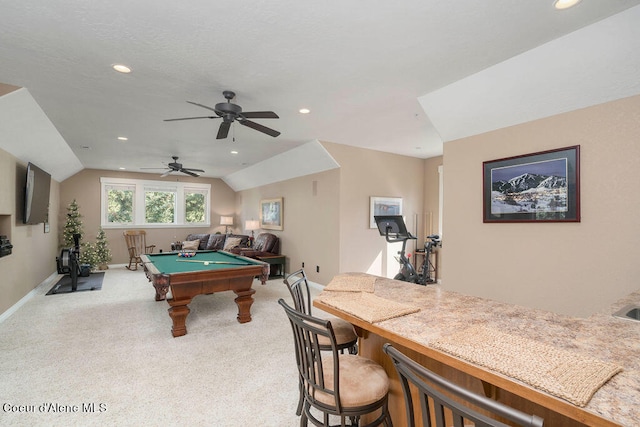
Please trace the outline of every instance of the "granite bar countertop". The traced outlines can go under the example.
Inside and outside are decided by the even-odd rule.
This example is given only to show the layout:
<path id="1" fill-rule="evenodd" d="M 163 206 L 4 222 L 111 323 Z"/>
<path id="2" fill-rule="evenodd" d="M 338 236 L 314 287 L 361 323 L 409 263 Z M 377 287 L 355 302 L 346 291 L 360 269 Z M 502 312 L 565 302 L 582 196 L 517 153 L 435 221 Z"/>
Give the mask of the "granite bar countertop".
<path id="1" fill-rule="evenodd" d="M 444 290 L 438 285 L 421 286 L 378 277 L 375 288 L 375 296 L 420 307 L 420 312 L 380 322 L 374 325 L 427 347 L 433 341 L 469 327 L 479 325 L 495 328 L 507 333 L 512 333 L 559 348 L 583 353 L 594 359 L 619 365 L 624 369 L 601 387 L 583 409 L 624 426 L 640 425 L 640 322 L 613 317 L 613 313 L 627 304 L 640 303 L 640 289 L 610 307 L 587 318 L 577 318 L 495 301 Z M 322 300 L 322 292 L 317 298 Z"/>

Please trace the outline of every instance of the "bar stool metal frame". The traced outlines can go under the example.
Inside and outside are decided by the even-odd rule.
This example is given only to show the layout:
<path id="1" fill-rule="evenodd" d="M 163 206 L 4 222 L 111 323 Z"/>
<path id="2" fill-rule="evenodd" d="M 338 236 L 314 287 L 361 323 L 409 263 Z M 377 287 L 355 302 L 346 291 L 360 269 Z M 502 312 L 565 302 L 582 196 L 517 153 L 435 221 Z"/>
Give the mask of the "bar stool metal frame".
<path id="1" fill-rule="evenodd" d="M 295 309 L 300 312 L 308 315 L 312 315 L 311 308 L 311 301 L 308 281 L 304 270 L 301 269 L 288 275 L 283 281 L 289 290 L 293 300 Z M 351 324 L 341 319 L 336 318 L 331 320 L 336 336 L 336 344 L 339 351 L 342 352 L 347 349 L 350 354 L 357 354 L 358 350 L 358 339 L 355 330 Z M 296 411 L 296 415 L 301 415 L 304 401 L 304 397 L 302 387 L 302 378 L 300 381 L 300 393 L 299 402 Z M 325 351 L 331 351 L 332 348 L 329 342 L 320 343 L 320 350 Z"/>
<path id="2" fill-rule="evenodd" d="M 300 425 L 305 426 L 310 421 L 316 426 L 329 426 L 331 416 L 340 417 L 340 426 L 345 426 L 348 418 L 352 425 L 359 425 L 360 417 L 380 410 L 380 415 L 374 420 L 359 427 L 370 427 L 382 425 L 391 427 L 392 423 L 387 404 L 389 382 L 383 367 L 370 360 L 356 355 L 340 354 L 336 344 L 335 335 L 330 321 L 313 317 L 300 312 L 289 306 L 282 298 L 277 302 L 283 307 L 291 323 L 296 351 L 296 361 L 304 395 L 304 402 Z M 367 390 L 361 401 L 352 405 L 344 405 L 347 400 L 358 401 L 354 396 L 345 397 L 346 392 L 340 388 L 341 380 L 346 384 L 358 384 L 357 390 Z M 319 340 L 320 336 L 332 343 L 330 353 L 320 349 Z M 349 368 L 360 373 L 366 372 L 372 378 L 354 378 L 353 372 L 349 372 Z M 311 409 L 322 412 L 322 420 L 318 420 Z M 343 367 L 341 371 L 341 360 Z"/>
<path id="3" fill-rule="evenodd" d="M 541 417 L 525 413 L 494 400 L 472 392 L 465 388 L 453 383 L 429 370 L 387 343 L 383 347 L 383 351 L 389 355 L 399 376 L 404 395 L 408 427 L 415 427 L 416 423 L 410 384 L 414 385 L 418 390 L 424 427 L 432 427 L 432 418 L 435 418 L 435 427 L 445 427 L 445 408 L 449 409 L 455 427 L 462 427 L 469 424 L 464 421 L 472 421 L 476 427 L 507 427 L 511 424 L 506 424 L 481 413 L 470 406 L 460 403 L 461 401 L 469 404 L 524 427 L 542 427 L 544 423 Z"/>
<path id="4" fill-rule="evenodd" d="M 313 315 L 308 280 L 306 274 L 303 269 L 301 269 L 288 275 L 283 282 L 287 285 L 293 300 L 295 309 L 307 315 Z M 357 344 L 358 338 L 352 325 L 342 319 L 336 318 L 330 318 L 335 333 L 337 331 L 337 345 L 339 350 L 347 350 L 351 354 L 357 354 Z M 338 329 L 349 328 L 353 333 L 350 339 L 341 340 L 341 334 L 346 337 L 350 334 Z M 320 347 L 324 350 L 332 350 L 329 344 Z"/>

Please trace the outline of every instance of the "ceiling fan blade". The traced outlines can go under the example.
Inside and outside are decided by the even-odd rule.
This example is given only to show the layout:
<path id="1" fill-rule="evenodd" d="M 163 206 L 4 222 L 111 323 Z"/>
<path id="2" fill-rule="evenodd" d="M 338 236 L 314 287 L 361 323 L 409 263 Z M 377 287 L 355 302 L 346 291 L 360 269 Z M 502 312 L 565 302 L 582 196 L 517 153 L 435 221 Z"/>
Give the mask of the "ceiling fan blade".
<path id="1" fill-rule="evenodd" d="M 196 173 L 190 171 L 186 169 L 181 169 L 180 172 L 181 172 L 194 177 L 199 177 L 200 175 Z"/>
<path id="2" fill-rule="evenodd" d="M 165 177 L 172 173 L 173 171 L 174 170 L 169 170 L 167 171 L 161 175 L 161 177 Z"/>
<path id="3" fill-rule="evenodd" d="M 269 111 L 258 111 L 254 112 L 244 112 L 240 114 L 246 118 L 253 119 L 259 118 L 262 119 L 278 119 L 279 117 L 275 112 Z"/>
<path id="4" fill-rule="evenodd" d="M 218 116 L 203 116 L 199 117 L 192 117 L 180 118 L 168 119 L 164 119 L 164 121 L 179 121 L 184 120 L 203 119 L 214 119 L 221 118 Z"/>
<path id="5" fill-rule="evenodd" d="M 280 135 L 280 132 L 277 131 L 264 126 L 254 122 L 247 120 L 238 120 L 239 123 L 243 125 L 271 136 L 276 137 Z"/>
<path id="6" fill-rule="evenodd" d="M 204 173 L 205 171 L 200 169 L 188 168 L 182 168 L 183 171 L 187 171 L 196 172 Z"/>
<path id="7" fill-rule="evenodd" d="M 209 107 L 205 105 L 189 101 L 185 101 L 187 102 L 194 105 L 207 109 L 213 111 L 217 113 L 215 109 L 211 107 Z"/>
<path id="8" fill-rule="evenodd" d="M 220 124 L 219 130 L 216 139 L 223 139 L 227 137 L 228 135 L 231 124 L 230 122 L 224 122 Z"/>

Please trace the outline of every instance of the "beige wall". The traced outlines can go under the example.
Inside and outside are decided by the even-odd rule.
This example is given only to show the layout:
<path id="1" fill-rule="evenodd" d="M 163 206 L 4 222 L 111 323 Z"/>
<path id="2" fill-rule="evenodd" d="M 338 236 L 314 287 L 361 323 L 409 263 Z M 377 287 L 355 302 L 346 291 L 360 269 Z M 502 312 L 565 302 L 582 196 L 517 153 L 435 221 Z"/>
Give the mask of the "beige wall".
<path id="1" fill-rule="evenodd" d="M 607 306 L 640 286 L 640 265 L 638 261 L 640 233 L 637 216 L 640 209 L 639 185 L 640 177 L 640 95 L 613 102 L 447 143 L 444 147 L 444 226 L 446 257 L 443 284 L 447 289 L 571 315 L 585 316 Z M 581 223 L 501 224 L 483 224 L 482 219 L 482 162 L 571 145 L 581 145 L 581 209 L 582 219 Z"/>
<path id="2" fill-rule="evenodd" d="M 58 227 L 56 215 L 50 216 L 50 233 L 44 233 L 44 224 L 30 225 L 22 224 L 22 214 L 23 192 L 26 176 L 26 165 L 5 151 L 0 150 L 0 214 L 0 234 L 9 236 L 13 247 L 12 254 L 0 258 L 0 295 L 0 314 L 7 310 L 56 271 L 55 262 L 58 237 L 57 232 Z M 50 206 L 49 212 L 57 212 L 59 204 L 59 185 L 53 178 L 51 182 Z"/>
<path id="3" fill-rule="evenodd" d="M 361 271 L 392 276 L 398 272 L 398 265 L 393 257 L 397 251 L 397 245 L 390 248 L 376 229 L 369 229 L 369 196 L 402 197 L 408 227 L 414 232 L 417 217 L 421 231 L 423 226 L 421 221 L 424 196 L 424 160 L 326 142 L 321 143 L 339 164 L 340 168 L 240 192 L 237 201 L 244 220 L 259 217 L 258 207 L 260 198 L 284 197 L 284 231 L 274 231 L 281 239 L 281 252 L 287 256 L 287 272 L 295 271 L 305 263 L 305 271 L 312 281 L 326 285 L 339 272 Z M 316 266 L 320 266 L 320 272 L 316 273 Z"/>
<path id="4" fill-rule="evenodd" d="M 439 226 L 440 216 L 440 174 L 439 169 L 443 163 L 443 156 L 439 156 L 425 160 L 425 175 L 424 183 L 425 189 L 424 193 L 425 197 L 424 202 L 424 222 L 425 226 L 423 232 L 418 241 L 424 243 L 426 236 L 433 234 L 440 234 Z M 445 247 L 441 246 L 435 250 L 436 279 L 440 282 L 443 280 L 443 264 L 445 257 Z"/>
<path id="5" fill-rule="evenodd" d="M 403 213 L 409 231 L 420 236 L 423 232 L 422 220 L 424 197 L 424 160 L 333 143 L 323 142 L 324 146 L 340 165 L 339 201 L 340 205 L 339 212 L 340 241 L 339 252 L 339 272 L 363 271 L 392 278 L 398 272 L 399 266 L 394 257 L 399 249 L 398 244 L 388 245 L 384 238 L 380 236 L 378 230 L 369 228 L 370 196 L 401 197 L 403 201 Z M 413 250 L 415 246 L 413 241 L 407 248 Z"/>
<path id="6" fill-rule="evenodd" d="M 209 233 L 219 231 L 224 232 L 224 226 L 219 226 L 221 215 L 231 215 L 236 216 L 235 205 L 235 192 L 220 179 L 183 177 L 173 175 L 163 178 L 156 174 L 111 171 L 86 169 L 63 181 L 60 186 L 60 207 L 57 211 L 59 220 L 60 243 L 62 243 L 62 229 L 66 221 L 67 208 L 74 199 L 77 201 L 82 218 L 85 234 L 84 241 L 94 242 L 100 226 L 100 177 L 141 179 L 146 180 L 173 181 L 207 183 L 211 183 L 211 227 L 148 228 L 144 228 L 147 232 L 147 244 L 156 244 L 156 252 L 162 249 L 166 251 L 170 249 L 171 242 L 184 239 L 189 233 Z M 111 263 L 118 264 L 128 262 L 128 255 L 122 234 L 123 228 L 105 229 L 106 235 L 113 258 Z M 240 231 L 235 225 L 233 230 Z"/>
<path id="7" fill-rule="evenodd" d="M 439 233 L 439 222 L 440 218 L 439 209 L 440 205 L 439 196 L 440 191 L 439 187 L 440 183 L 440 177 L 439 168 L 443 163 L 443 156 L 426 159 L 424 162 L 425 173 L 424 171 L 424 220 L 425 226 L 423 233 L 420 237 L 424 239 L 427 235 Z"/>
<path id="8" fill-rule="evenodd" d="M 259 204 L 261 199 L 266 199 L 283 197 L 283 230 L 257 230 L 256 233 L 263 231 L 272 233 L 280 237 L 280 245 L 281 253 L 286 256 L 286 272 L 292 272 L 302 267 L 302 262 L 309 279 L 318 283 L 327 283 L 338 272 L 339 258 L 339 190 L 340 173 L 338 169 L 310 175 L 239 192 L 237 199 L 238 208 L 241 212 L 242 224 L 245 220 L 259 219 Z M 316 273 L 316 265 L 320 271 Z"/>

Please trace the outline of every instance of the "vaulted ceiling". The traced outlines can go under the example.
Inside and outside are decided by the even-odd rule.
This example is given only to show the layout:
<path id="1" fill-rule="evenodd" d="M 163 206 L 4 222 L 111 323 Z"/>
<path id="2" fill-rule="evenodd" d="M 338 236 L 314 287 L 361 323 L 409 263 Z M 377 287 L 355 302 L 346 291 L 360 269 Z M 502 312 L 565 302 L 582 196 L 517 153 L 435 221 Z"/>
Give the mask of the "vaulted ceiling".
<path id="1" fill-rule="evenodd" d="M 639 93 L 637 78 L 640 0 L 584 0 L 572 9 L 555 11 L 551 0 L 436 1 L 432 0 L 375 1 L 331 0 L 308 2 L 298 0 L 219 2 L 209 0 L 80 2 L 72 0 L 51 0 L 36 3 L 0 0 L 0 83 L 25 88 L 58 133 L 60 138 L 22 141 L 7 137 L 7 119 L 16 121 L 17 105 L 28 104 L 16 90 L 0 97 L 0 148 L 22 153 L 57 150 L 49 170 L 68 160 L 67 170 L 82 168 L 141 171 L 168 163 L 175 154 L 186 167 L 205 169 L 204 177 L 224 177 L 317 139 L 421 158 L 441 155 L 444 141 Z M 275 138 L 234 122 L 226 139 L 215 139 L 221 118 L 167 122 L 163 119 L 212 115 L 216 113 L 185 101 L 211 106 L 224 101 L 223 90 L 234 90 L 237 104 L 247 111 L 275 111 L 280 119 L 251 119 L 282 133 Z M 128 75 L 113 71 L 112 64 L 125 64 L 133 70 Z M 299 114 L 300 107 L 312 110 L 309 114 Z"/>

